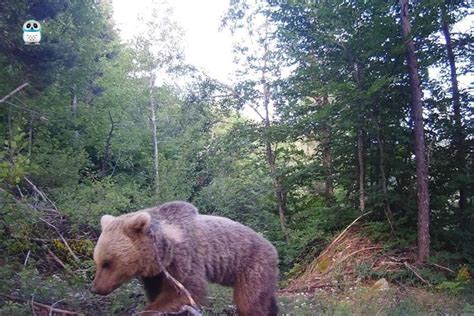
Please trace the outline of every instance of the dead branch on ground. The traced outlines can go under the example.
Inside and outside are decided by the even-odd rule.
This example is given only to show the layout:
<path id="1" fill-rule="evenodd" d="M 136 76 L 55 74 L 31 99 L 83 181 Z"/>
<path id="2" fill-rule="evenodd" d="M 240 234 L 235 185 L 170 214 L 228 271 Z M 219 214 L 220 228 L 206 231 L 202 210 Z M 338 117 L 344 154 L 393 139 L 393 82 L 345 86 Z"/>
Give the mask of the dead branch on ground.
<path id="1" fill-rule="evenodd" d="M 359 220 L 363 217 L 373 212 L 371 211 L 370 211 L 363 214 L 358 217 L 351 223 L 334 239 L 326 248 L 321 254 L 320 253 L 316 259 L 316 262 L 328 252 L 332 247 L 335 244 L 342 239 L 342 238 L 349 229 Z M 313 273 L 315 267 L 310 267 L 310 273 Z"/>
<path id="2" fill-rule="evenodd" d="M 406 262 L 403 263 L 403 264 L 418 277 L 421 281 L 429 286 L 431 286 L 431 284 L 420 275 L 416 270 L 416 269 Z"/>
<path id="3" fill-rule="evenodd" d="M 7 294 L 0 293 L 0 297 L 1 296 L 10 301 L 21 303 L 26 303 L 31 306 L 33 315 L 42 316 L 83 316 L 83 314 L 81 313 L 60 309 L 53 306 L 61 301 L 56 302 L 51 306 L 37 302 L 32 299 L 30 300 L 24 299 Z"/>

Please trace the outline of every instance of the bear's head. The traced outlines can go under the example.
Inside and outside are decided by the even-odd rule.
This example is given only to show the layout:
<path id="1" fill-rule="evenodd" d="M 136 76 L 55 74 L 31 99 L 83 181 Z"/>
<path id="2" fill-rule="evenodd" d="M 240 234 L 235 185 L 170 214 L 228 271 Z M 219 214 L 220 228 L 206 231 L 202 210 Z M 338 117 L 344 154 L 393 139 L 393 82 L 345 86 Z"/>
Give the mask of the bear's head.
<path id="1" fill-rule="evenodd" d="M 107 295 L 124 283 L 134 277 L 142 274 L 148 263 L 144 261 L 143 251 L 149 251 L 150 244 L 147 240 L 147 233 L 150 229 L 151 219 L 150 214 L 146 212 L 138 212 L 116 217 L 109 215 L 104 215 L 101 219 L 101 227 L 102 231 L 94 251 L 94 259 L 96 267 L 96 274 L 91 288 L 91 292 L 102 295 Z"/>

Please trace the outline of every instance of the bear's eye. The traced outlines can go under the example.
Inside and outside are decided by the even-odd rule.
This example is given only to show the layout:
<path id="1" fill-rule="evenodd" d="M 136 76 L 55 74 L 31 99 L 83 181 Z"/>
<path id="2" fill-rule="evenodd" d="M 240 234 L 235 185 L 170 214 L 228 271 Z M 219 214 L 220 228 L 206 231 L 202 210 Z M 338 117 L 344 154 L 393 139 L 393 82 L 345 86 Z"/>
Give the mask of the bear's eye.
<path id="1" fill-rule="evenodd" d="M 103 269 L 107 269 L 111 267 L 111 262 L 107 260 L 108 261 L 105 261 L 102 263 L 102 267 Z"/>

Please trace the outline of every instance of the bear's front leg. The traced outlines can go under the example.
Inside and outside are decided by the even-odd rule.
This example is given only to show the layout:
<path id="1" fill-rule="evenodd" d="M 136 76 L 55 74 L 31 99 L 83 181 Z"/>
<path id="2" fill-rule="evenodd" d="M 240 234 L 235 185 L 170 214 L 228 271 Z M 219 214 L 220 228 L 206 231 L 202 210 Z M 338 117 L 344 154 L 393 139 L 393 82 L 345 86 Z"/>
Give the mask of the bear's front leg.
<path id="1" fill-rule="evenodd" d="M 154 297 L 148 296 L 149 302 L 144 312 L 140 313 L 146 315 L 152 315 L 155 313 L 166 313 L 177 312 L 181 311 L 183 306 L 191 304 L 188 297 L 177 289 L 176 285 L 169 280 L 165 278 L 161 278 L 161 284 L 159 294 Z M 187 288 L 186 283 L 182 284 Z"/>

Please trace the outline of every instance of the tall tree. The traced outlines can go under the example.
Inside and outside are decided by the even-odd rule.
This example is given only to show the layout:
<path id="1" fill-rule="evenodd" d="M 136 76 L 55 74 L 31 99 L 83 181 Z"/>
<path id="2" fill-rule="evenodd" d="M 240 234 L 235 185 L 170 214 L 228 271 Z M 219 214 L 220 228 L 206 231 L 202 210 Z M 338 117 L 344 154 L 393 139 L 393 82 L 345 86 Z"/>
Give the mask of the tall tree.
<path id="1" fill-rule="evenodd" d="M 463 127 L 461 109 L 461 98 L 458 83 L 458 78 L 455 53 L 454 52 L 454 44 L 451 36 L 450 25 L 450 19 L 448 11 L 450 1 L 445 1 L 445 4 L 441 6 L 441 28 L 445 43 L 446 53 L 450 71 L 450 77 L 452 100 L 454 127 L 453 147 L 455 148 L 455 155 L 458 172 L 458 177 L 464 177 L 466 172 L 466 138 Z M 465 185 L 461 184 L 459 187 L 459 220 L 461 224 L 466 222 L 465 219 L 465 215 L 467 203 L 467 195 Z"/>
<path id="2" fill-rule="evenodd" d="M 244 41 L 239 38 L 236 47 L 237 59 L 243 60 L 239 78 L 234 90 L 237 94 L 239 108 L 250 108 L 259 119 L 261 127 L 261 140 L 264 146 L 264 158 L 270 174 L 274 196 L 280 221 L 280 227 L 287 243 L 289 242 L 289 235 L 286 222 L 287 210 L 287 192 L 283 184 L 281 168 L 278 166 L 276 148 L 277 141 L 273 135 L 274 121 L 271 114 L 274 107 L 275 91 L 275 83 L 280 71 L 274 48 L 275 41 L 273 36 L 274 30 L 265 11 L 269 8 L 263 3 L 249 8 L 245 3 L 235 3 L 224 20 L 232 30 L 235 37 L 242 36 L 248 40 Z M 244 12 L 244 16 L 239 15 Z"/>
<path id="3" fill-rule="evenodd" d="M 152 1 L 152 7 L 147 17 L 142 17 L 143 23 L 146 27 L 136 38 L 134 42 L 137 53 L 137 63 L 136 76 L 142 77 L 147 87 L 149 97 L 147 101 L 151 134 L 151 140 L 153 152 L 153 186 L 157 197 L 160 193 L 160 186 L 159 146 L 157 119 L 157 103 L 155 99 L 157 81 L 164 82 L 166 77 L 173 72 L 178 63 L 183 60 L 183 54 L 180 42 L 181 31 L 175 22 L 172 21 L 172 11 L 168 4 L 163 1 Z M 154 30 L 152 33 L 148 30 Z"/>
<path id="4" fill-rule="evenodd" d="M 422 97 L 421 83 L 418 71 L 418 63 L 416 58 L 414 41 L 413 41 L 409 11 L 409 0 L 400 0 L 401 14 L 401 23 L 405 42 L 406 55 L 411 91 L 411 115 L 414 127 L 416 172 L 417 177 L 418 221 L 418 253 L 417 262 L 424 263 L 428 260 L 430 248 L 429 214 L 428 167 L 427 163 L 424 131 Z"/>

